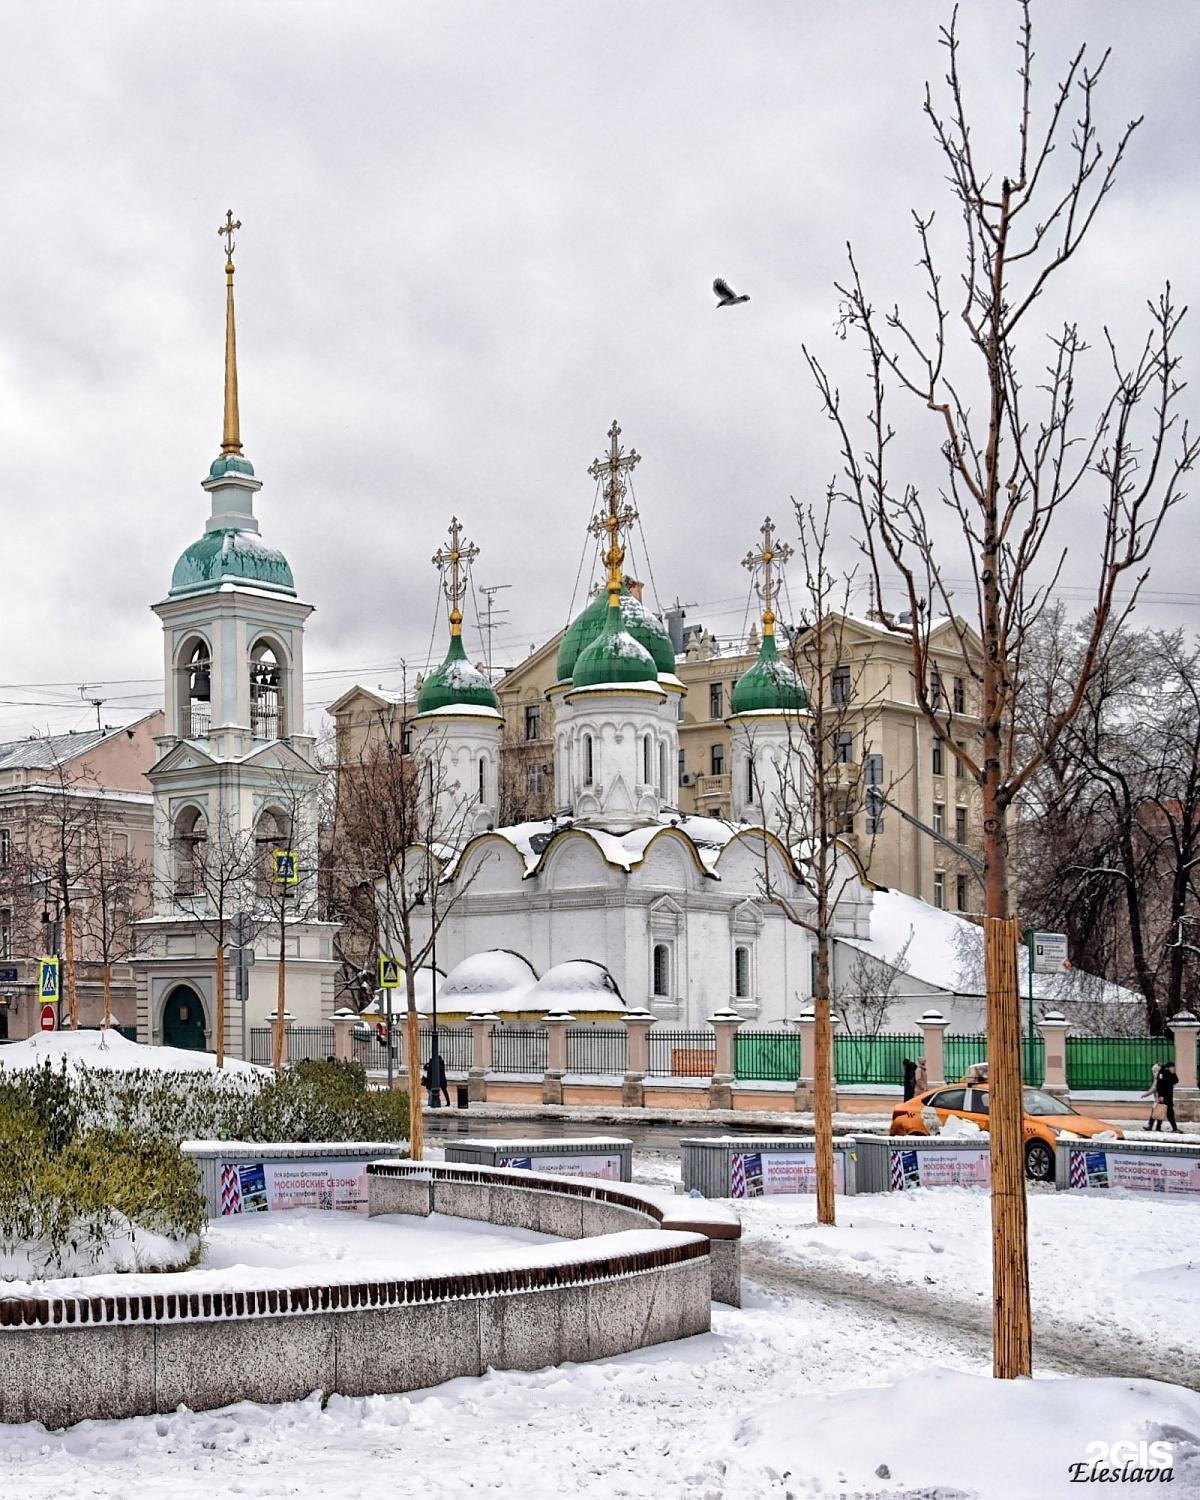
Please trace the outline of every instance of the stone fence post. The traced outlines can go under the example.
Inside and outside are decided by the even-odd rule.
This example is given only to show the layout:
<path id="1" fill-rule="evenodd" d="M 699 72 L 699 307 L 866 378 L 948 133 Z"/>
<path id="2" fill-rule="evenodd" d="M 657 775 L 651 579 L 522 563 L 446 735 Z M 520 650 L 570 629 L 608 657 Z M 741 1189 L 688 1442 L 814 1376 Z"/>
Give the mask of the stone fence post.
<path id="1" fill-rule="evenodd" d="M 359 1021 L 358 1014 L 351 1008 L 341 1008 L 333 1013 L 332 1019 L 334 1036 L 334 1056 L 336 1061 L 351 1061 L 353 1056 L 353 1027 Z"/>
<path id="2" fill-rule="evenodd" d="M 487 1078 L 492 1066 L 492 1028 L 500 1019 L 496 1014 L 489 1012 L 477 1012 L 466 1017 L 471 1030 L 471 1065 L 468 1071 L 468 1103 L 485 1102 L 487 1097 Z"/>
<path id="3" fill-rule="evenodd" d="M 944 1014 L 936 1009 L 929 1009 L 922 1014 L 918 1023 L 922 1033 L 927 1086 L 934 1086 L 945 1083 L 944 1036 L 949 1023 Z"/>
<path id="4" fill-rule="evenodd" d="M 1044 1085 L 1046 1090 L 1056 1095 L 1066 1095 L 1068 1091 L 1066 1068 L 1066 1039 L 1071 1025 L 1060 1011 L 1051 1010 L 1038 1022 L 1038 1030 L 1043 1040 L 1045 1068 Z"/>
<path id="5" fill-rule="evenodd" d="M 655 1019 L 649 1010 L 639 1009 L 627 1012 L 624 1019 L 627 1031 L 627 1064 L 622 1086 L 622 1107 L 642 1108 L 645 1102 L 644 1079 L 649 1070 L 649 1033 Z"/>
<path id="6" fill-rule="evenodd" d="M 808 1005 L 793 1022 L 798 1028 L 800 1039 L 800 1067 L 794 1095 L 794 1107 L 796 1112 L 810 1112 L 813 1107 L 813 1089 L 815 1044 L 815 1011 Z"/>
<path id="7" fill-rule="evenodd" d="M 710 1080 L 708 1104 L 710 1109 L 732 1109 L 732 1088 L 735 1076 L 735 1041 L 737 1030 L 743 1018 L 735 1011 L 725 1008 L 714 1013 L 709 1019 L 715 1034 L 714 1072 Z"/>
<path id="8" fill-rule="evenodd" d="M 1168 1023 L 1174 1039 L 1174 1059 L 1179 1082 L 1175 1093 L 1176 1117 L 1191 1122 L 1200 1117 L 1200 1090 L 1197 1086 L 1197 1059 L 1196 1044 L 1200 1021 L 1190 1012 L 1182 1010 L 1171 1017 Z"/>
<path id="9" fill-rule="evenodd" d="M 562 1079 L 567 1070 L 567 1027 L 576 1017 L 566 1012 L 555 1012 L 546 1016 L 547 1044 L 547 1065 L 543 1081 L 543 1104 L 561 1105 L 563 1101 Z"/>

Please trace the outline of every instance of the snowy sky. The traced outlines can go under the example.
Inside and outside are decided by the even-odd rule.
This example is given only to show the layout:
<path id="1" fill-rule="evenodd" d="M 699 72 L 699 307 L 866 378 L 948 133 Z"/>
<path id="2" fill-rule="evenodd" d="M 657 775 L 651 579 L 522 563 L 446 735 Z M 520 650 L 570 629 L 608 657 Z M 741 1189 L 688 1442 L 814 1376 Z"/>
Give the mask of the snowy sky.
<path id="1" fill-rule="evenodd" d="M 244 224 L 237 252 L 243 441 L 265 487 L 257 503 L 265 537 L 290 558 L 301 594 L 318 606 L 308 631 L 309 703 L 314 710 L 357 680 L 399 686 L 399 660 L 424 664 L 438 595 L 430 559 L 455 511 L 482 550 L 476 582 L 505 585 L 495 658 L 514 661 L 566 622 L 594 490 L 586 472 L 614 415 L 644 458 L 634 478 L 658 595 L 724 636 L 742 629 L 747 578 L 739 565 L 766 510 L 785 517 L 789 495 L 819 496 L 836 460 L 800 357 L 806 339 L 862 394 L 851 350 L 835 339 L 836 279 L 850 238 L 880 299 L 915 297 L 907 210 L 938 207 L 947 233 L 954 222 L 920 104 L 923 81 L 943 69 L 936 36 L 945 0 L 845 4 L 579 3 L 200 3 L 8 4 L 0 5 L 0 179 L 4 184 L 0 434 L 10 473 L 3 500 L 4 595 L 0 615 L 0 737 L 94 723 L 77 685 L 101 683 L 109 722 L 126 720 L 159 700 L 160 629 L 146 606 L 165 593 L 175 557 L 202 530 L 208 502 L 197 486 L 220 442 L 223 275 L 216 228 L 229 205 Z M 1046 90 L 1075 38 L 1115 48 L 1102 112 L 1109 140 L 1127 116 L 1146 111 L 1123 177 L 1063 304 L 1097 338 L 1104 316 L 1126 337 L 1137 331 L 1144 300 L 1170 274 L 1182 300 L 1196 302 L 1198 16 L 1189 0 L 1042 4 L 1039 50 Z M 965 7 L 968 70 L 985 138 L 1015 97 L 1015 4 Z M 1195 626 L 1194 508 L 1175 516 L 1158 557 L 1147 621 Z M 937 472 L 915 412 L 904 455 L 919 479 Z M 716 313 L 709 287 L 717 273 L 751 294 L 750 304 Z M 1066 598 L 1081 606 L 1089 571 L 1081 548 L 1068 564 Z M 1200 324 L 1185 339 L 1189 367 L 1200 352 Z"/>

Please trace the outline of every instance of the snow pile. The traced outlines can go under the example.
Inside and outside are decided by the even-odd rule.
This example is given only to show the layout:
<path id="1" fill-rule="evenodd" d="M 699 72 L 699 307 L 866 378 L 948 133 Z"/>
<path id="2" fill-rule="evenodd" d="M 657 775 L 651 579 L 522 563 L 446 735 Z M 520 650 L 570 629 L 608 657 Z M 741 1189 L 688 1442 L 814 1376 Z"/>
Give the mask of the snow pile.
<path id="1" fill-rule="evenodd" d="M 978 1123 L 972 1120 L 955 1116 L 948 1116 L 938 1132 L 940 1136 L 950 1138 L 968 1138 L 981 1136 L 987 1134 Z"/>
<path id="2" fill-rule="evenodd" d="M 60 1031 L 37 1034 L 23 1041 L 9 1044 L 0 1049 L 0 1069 L 20 1070 L 48 1063 L 57 1068 L 64 1060 L 68 1067 L 86 1066 L 91 1069 L 116 1071 L 150 1069 L 168 1072 L 200 1072 L 217 1070 L 215 1054 L 163 1046 L 147 1046 L 130 1040 L 112 1029 L 92 1031 Z M 224 1074 L 245 1077 L 267 1076 L 271 1071 L 226 1056 Z"/>
<path id="3" fill-rule="evenodd" d="M 558 964 L 549 969 L 523 998 L 521 1004 L 523 1009 L 542 1010 L 548 1013 L 563 1011 L 578 1014 L 585 1012 L 603 1012 L 621 1016 L 625 1009 L 617 984 L 605 966 L 592 960 L 576 959 Z"/>
<path id="4" fill-rule="evenodd" d="M 1200 1395 L 1159 1381 L 1099 1379 L 997 1381 L 987 1377 L 936 1367 L 891 1384 L 818 1396 L 807 1394 L 779 1401 L 740 1423 L 735 1436 L 736 1466 L 746 1473 L 741 1493 L 770 1494 L 781 1480 L 793 1494 L 915 1495 L 986 1495 L 989 1500 L 1022 1500 L 1069 1493 L 1074 1466 L 1095 1456 L 1094 1442 L 1132 1444 L 1132 1453 L 1141 1456 L 1140 1444 L 1170 1439 L 1170 1452 L 1200 1452 Z M 1131 1490 L 1144 1491 L 1146 1482 L 1140 1475 Z"/>

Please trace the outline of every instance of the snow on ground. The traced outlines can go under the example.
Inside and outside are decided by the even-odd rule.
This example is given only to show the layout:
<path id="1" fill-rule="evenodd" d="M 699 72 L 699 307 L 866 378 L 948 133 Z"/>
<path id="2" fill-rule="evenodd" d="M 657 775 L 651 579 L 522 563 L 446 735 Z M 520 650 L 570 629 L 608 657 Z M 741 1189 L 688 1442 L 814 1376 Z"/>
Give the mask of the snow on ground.
<path id="1" fill-rule="evenodd" d="M 149 1069 L 171 1072 L 196 1071 L 215 1071 L 216 1055 L 193 1050 L 139 1044 L 110 1029 L 91 1031 L 60 1031 L 36 1034 L 25 1040 L 0 1047 L 0 1073 L 5 1069 L 20 1070 L 50 1062 L 55 1068 L 64 1060 L 71 1066 L 86 1066 L 93 1069 L 116 1070 Z M 225 1075 L 267 1076 L 271 1071 L 227 1056 L 224 1067 Z"/>
<path id="2" fill-rule="evenodd" d="M 108 1278 L 125 1290 L 134 1272 L 161 1272 L 162 1268 L 186 1265 L 196 1246 L 195 1239 L 167 1237 L 134 1223 L 114 1210 L 112 1227 L 107 1230 L 102 1248 L 93 1249 L 89 1242 L 87 1226 L 75 1221 L 65 1243 L 55 1250 L 44 1240 L 6 1249 L 0 1244 L 0 1297 L 23 1294 L 36 1278 L 41 1286 L 40 1273 L 51 1263 L 62 1273 L 59 1279 L 68 1287 L 79 1287 L 77 1278 L 91 1271 L 117 1273 Z M 155 1275 L 151 1278 L 158 1285 L 161 1275 Z M 72 1238 L 77 1241 L 76 1248 L 71 1248 Z"/>

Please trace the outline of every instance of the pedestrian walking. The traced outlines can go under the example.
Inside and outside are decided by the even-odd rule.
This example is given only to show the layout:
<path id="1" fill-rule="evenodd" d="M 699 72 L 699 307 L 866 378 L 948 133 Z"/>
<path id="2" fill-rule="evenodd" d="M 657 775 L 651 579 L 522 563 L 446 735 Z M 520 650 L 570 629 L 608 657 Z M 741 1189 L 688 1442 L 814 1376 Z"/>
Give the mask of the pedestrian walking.
<path id="1" fill-rule="evenodd" d="M 915 1061 L 906 1057 L 902 1059 L 903 1069 L 903 1097 L 905 1101 L 911 1100 L 917 1091 L 917 1065 Z"/>
<path id="2" fill-rule="evenodd" d="M 1151 1083 L 1149 1089 L 1143 1092 L 1142 1097 L 1151 1099 L 1149 1118 L 1145 1128 L 1149 1131 L 1153 1131 L 1156 1126 L 1156 1113 L 1161 1105 L 1158 1096 L 1158 1080 L 1161 1068 L 1161 1064 L 1157 1062 L 1153 1064 Z M 1162 1116 L 1157 1116 L 1159 1123 L 1165 1115 L 1165 1108 Z"/>
<path id="3" fill-rule="evenodd" d="M 439 1108 L 443 1099 L 446 1106 L 450 1106 L 450 1098 L 448 1093 L 446 1071 L 440 1052 L 432 1057 L 426 1068 L 423 1080 L 428 1088 L 428 1100 L 430 1107 Z"/>
<path id="4" fill-rule="evenodd" d="M 1180 1133 L 1175 1115 L 1173 1098 L 1178 1079 L 1174 1062 L 1165 1062 L 1160 1067 L 1156 1083 L 1156 1103 L 1153 1113 L 1155 1117 L 1154 1129 L 1161 1132 L 1164 1120 L 1169 1123 L 1174 1133 Z"/>
<path id="5" fill-rule="evenodd" d="M 925 1058 L 923 1056 L 917 1061 L 916 1070 L 916 1094 L 922 1094 L 928 1089 L 928 1072 Z"/>

